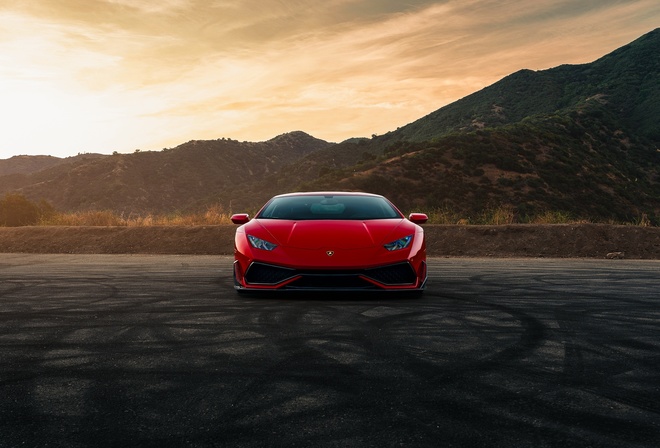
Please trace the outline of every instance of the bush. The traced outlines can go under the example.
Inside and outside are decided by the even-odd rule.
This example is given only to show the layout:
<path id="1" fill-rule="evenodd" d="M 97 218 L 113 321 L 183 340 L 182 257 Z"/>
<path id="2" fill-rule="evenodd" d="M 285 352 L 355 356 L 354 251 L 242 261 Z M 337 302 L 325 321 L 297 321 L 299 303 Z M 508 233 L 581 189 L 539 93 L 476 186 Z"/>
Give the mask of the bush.
<path id="1" fill-rule="evenodd" d="M 20 194 L 12 193 L 7 193 L 4 198 L 0 200 L 0 226 L 6 226 L 11 227 L 35 225 L 39 223 L 43 217 L 52 214 L 54 211 L 51 205 L 44 201 L 37 204 L 29 200 Z"/>

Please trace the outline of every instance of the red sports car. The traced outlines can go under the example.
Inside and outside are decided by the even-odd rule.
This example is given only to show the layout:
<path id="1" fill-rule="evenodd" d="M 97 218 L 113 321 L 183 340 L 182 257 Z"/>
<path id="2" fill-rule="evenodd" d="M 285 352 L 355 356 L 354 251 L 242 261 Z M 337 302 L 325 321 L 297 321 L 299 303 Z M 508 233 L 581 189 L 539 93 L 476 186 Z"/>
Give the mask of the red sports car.
<path id="1" fill-rule="evenodd" d="M 235 288 L 239 291 L 274 290 L 339 290 L 343 291 L 390 290 L 423 291 L 427 279 L 426 250 L 423 229 L 418 225 L 427 221 L 427 216 L 420 213 L 412 213 L 408 219 L 387 199 L 379 195 L 350 192 L 311 192 L 279 195 L 268 201 L 252 220 L 245 214 L 232 215 L 232 222 L 241 225 L 236 231 L 234 272 Z"/>

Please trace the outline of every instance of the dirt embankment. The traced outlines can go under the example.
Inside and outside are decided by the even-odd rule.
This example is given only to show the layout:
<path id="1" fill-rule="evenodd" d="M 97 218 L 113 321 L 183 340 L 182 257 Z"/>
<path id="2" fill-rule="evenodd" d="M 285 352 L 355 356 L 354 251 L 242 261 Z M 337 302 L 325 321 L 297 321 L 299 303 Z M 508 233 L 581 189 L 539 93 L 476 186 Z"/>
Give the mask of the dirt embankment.
<path id="1" fill-rule="evenodd" d="M 517 225 L 485 226 L 424 225 L 429 256 L 502 257 L 595 258 L 615 258 L 640 259 L 660 259 L 660 227 L 618 226 L 595 224 L 540 225 Z M 190 227 L 156 226 L 152 227 L 34 227 L 0 228 L 0 253 L 145 254 L 206 254 L 229 255 L 233 253 L 234 226 L 196 226 Z"/>

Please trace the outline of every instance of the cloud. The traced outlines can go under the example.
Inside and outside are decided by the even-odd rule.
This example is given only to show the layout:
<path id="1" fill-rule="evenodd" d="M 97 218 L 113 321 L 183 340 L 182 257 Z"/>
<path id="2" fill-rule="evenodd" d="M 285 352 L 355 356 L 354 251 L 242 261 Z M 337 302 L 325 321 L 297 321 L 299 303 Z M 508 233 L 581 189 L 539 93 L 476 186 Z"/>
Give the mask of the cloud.
<path id="1" fill-rule="evenodd" d="M 0 7 L 0 81 L 24 110 L 41 105 L 41 110 L 61 110 L 59 124 L 60 146 L 102 151 L 159 148 L 192 139 L 227 137 L 249 140 L 265 139 L 298 128 L 330 141 L 391 131 L 522 68 L 543 69 L 566 63 L 588 63 L 656 27 L 660 13 L 658 0 L 538 0 L 448 0 L 444 1 L 344 0 L 76 0 L 25 0 Z M 26 132 L 22 130 L 12 146 L 27 148 Z M 31 145 L 45 147 L 56 142 L 52 139 Z M 81 137 L 80 126 L 87 128 L 85 139 Z"/>

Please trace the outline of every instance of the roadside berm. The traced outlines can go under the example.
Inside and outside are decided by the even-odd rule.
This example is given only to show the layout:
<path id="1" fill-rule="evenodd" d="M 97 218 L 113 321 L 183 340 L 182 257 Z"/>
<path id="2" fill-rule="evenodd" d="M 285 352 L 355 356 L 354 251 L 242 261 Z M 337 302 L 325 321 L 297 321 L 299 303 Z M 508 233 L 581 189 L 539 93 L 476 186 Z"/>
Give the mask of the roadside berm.
<path id="1" fill-rule="evenodd" d="M 572 224 L 550 225 L 513 224 L 509 225 L 424 225 L 428 255 L 435 257 L 517 257 L 631 259 L 660 259 L 660 227 L 626 226 L 599 224 Z M 171 254 L 232 255 L 235 225 L 214 226 L 76 227 L 54 227 L 47 226 L 0 228 L 0 253 L 59 253 L 82 254 Z"/>

